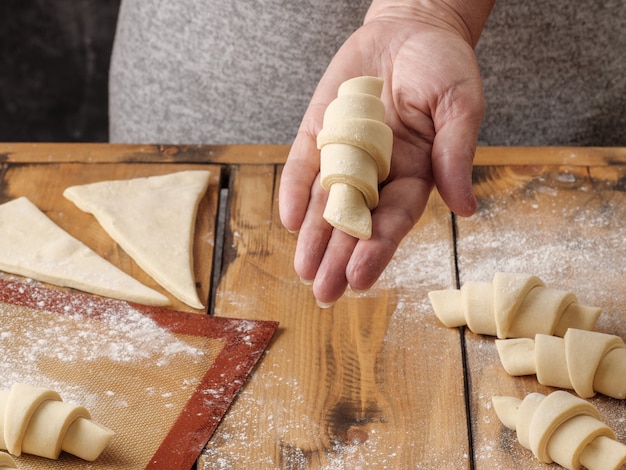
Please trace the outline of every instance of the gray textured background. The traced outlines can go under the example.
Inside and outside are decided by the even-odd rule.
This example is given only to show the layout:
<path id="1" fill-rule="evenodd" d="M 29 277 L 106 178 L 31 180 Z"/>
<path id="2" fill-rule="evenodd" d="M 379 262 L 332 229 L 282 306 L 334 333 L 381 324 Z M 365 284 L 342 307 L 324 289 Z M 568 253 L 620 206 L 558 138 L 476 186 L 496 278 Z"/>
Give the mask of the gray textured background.
<path id="1" fill-rule="evenodd" d="M 480 144 L 503 145 L 626 145 L 626 0 L 561 0 L 550 2 L 534 0 L 500 0 L 493 11 L 477 49 L 483 77 L 488 107 L 480 137 Z M 3 0 L 0 5 L 0 141 L 106 141 L 108 137 L 107 101 L 107 74 L 119 0 Z"/>
<path id="2" fill-rule="evenodd" d="M 497 0 L 476 50 L 479 58 L 487 103 L 487 110 L 480 137 L 480 143 L 494 145 L 626 145 L 626 2 L 622 0 L 560 0 L 554 1 L 532 0 Z"/>

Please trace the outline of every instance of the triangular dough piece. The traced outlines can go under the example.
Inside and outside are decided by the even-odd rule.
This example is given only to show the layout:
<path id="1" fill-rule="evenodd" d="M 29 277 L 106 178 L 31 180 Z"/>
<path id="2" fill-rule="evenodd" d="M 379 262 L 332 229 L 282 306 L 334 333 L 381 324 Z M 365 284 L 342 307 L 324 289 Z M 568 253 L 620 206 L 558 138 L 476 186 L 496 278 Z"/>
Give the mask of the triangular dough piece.
<path id="1" fill-rule="evenodd" d="M 84 211 L 93 214 L 107 232 L 137 263 L 141 268 L 178 299 L 191 307 L 200 309 L 204 306 L 199 300 L 195 283 L 193 265 L 193 242 L 198 205 L 209 184 L 210 171 L 195 170 L 126 180 L 106 181 L 66 188 L 63 195 Z"/>
<path id="2" fill-rule="evenodd" d="M 69 287 L 100 295 L 144 304 L 164 306 L 171 304 L 167 297 L 143 285 L 107 261 L 81 242 L 70 235 L 58 226 L 24 196 L 0 205 L 0 270 L 35 279 L 52 284 Z"/>

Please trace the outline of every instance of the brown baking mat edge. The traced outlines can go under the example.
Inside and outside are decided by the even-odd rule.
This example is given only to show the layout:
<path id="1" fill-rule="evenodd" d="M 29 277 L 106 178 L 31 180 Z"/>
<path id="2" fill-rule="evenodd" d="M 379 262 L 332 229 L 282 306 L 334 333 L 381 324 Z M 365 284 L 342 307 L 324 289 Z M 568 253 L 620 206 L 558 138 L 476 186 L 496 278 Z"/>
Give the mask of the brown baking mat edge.
<path id="1" fill-rule="evenodd" d="M 191 321 L 179 323 L 179 317 L 171 319 L 183 329 L 172 329 L 176 333 L 189 334 L 188 327 L 195 327 L 199 329 L 210 325 L 205 319 L 211 319 L 211 329 L 220 331 L 225 342 L 224 346 L 158 449 L 145 469 L 179 468 L 184 469 L 191 468 L 217 427 L 236 395 L 245 383 L 250 373 L 266 349 L 278 326 L 277 322 L 253 320 L 243 320 L 181 312 L 168 312 L 167 316 L 177 313 L 181 313 Z M 150 317 L 162 319 L 165 315 L 158 313 Z M 210 416 L 204 416 L 210 403 L 209 411 Z"/>
<path id="2" fill-rule="evenodd" d="M 278 326 L 278 322 L 273 321 L 233 319 L 147 306 L 71 291 L 51 289 L 37 284 L 0 279 L 0 302 L 62 314 L 66 313 L 64 307 L 69 299 L 83 298 L 89 300 L 90 310 L 82 312 L 72 311 L 88 317 L 96 317 L 99 309 L 93 310 L 93 304 L 100 304 L 103 308 L 109 305 L 127 304 L 174 333 L 206 337 L 224 341 L 224 346 L 208 370 L 145 468 L 150 469 L 188 469 L 192 467 L 254 367 L 265 351 Z M 41 291 L 45 291 L 48 300 L 45 305 L 41 305 Z"/>

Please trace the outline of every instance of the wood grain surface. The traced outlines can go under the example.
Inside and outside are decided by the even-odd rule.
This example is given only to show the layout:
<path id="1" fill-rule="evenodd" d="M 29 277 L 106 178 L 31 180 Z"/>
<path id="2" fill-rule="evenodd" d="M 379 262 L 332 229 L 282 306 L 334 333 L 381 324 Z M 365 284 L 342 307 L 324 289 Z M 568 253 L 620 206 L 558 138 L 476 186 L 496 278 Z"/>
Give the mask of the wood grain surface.
<path id="1" fill-rule="evenodd" d="M 539 385 L 534 377 L 508 377 L 499 362 L 493 338 L 442 326 L 434 316 L 426 294 L 431 290 L 456 287 L 471 280 L 490 280 L 497 271 L 526 272 L 540 276 L 548 286 L 573 291 L 581 302 L 603 309 L 596 329 L 626 338 L 626 155 L 625 148 L 478 148 L 473 185 L 480 204 L 476 215 L 466 218 L 453 216 L 434 192 L 424 216 L 398 248 L 397 254 L 377 284 L 365 294 L 348 291 L 332 309 L 319 310 L 309 287 L 300 282 L 292 267 L 297 234 L 289 234 L 279 223 L 277 200 L 281 169 L 288 151 L 286 146 L 179 147 L 141 146 L 0 144 L 1 201 L 30 192 L 47 213 L 70 231 L 84 230 L 98 247 L 102 237 L 83 220 L 75 227 L 62 215 L 71 209 L 59 201 L 47 203 L 68 182 L 129 172 L 136 167 L 152 171 L 167 171 L 177 159 L 216 168 L 221 181 L 211 185 L 207 210 L 215 221 L 220 206 L 224 223 L 215 228 L 218 263 L 213 267 L 211 255 L 200 257 L 203 280 L 214 267 L 213 313 L 218 316 L 280 321 L 278 333 L 201 456 L 197 469 L 232 468 L 279 469 L 338 469 L 547 468 L 518 444 L 514 434 L 500 424 L 491 406 L 491 397 L 504 394 L 522 397 L 533 390 L 547 393 L 553 389 Z M 591 399 L 621 441 L 626 442 L 626 402 L 598 396 Z M 128 262 L 106 242 L 98 249 L 121 264 Z M 144 280 L 130 265 L 126 269 Z"/>
<path id="2" fill-rule="evenodd" d="M 626 338 L 626 296 L 623 289 L 626 280 L 626 165 L 593 167 L 552 166 L 480 167 L 475 172 L 475 189 L 480 202 L 476 216 L 457 220 L 457 244 L 460 281 L 489 281 L 496 271 L 532 273 L 539 276 L 548 286 L 573 292 L 581 303 L 600 307 L 602 312 L 596 326 L 597 330 Z M 492 338 L 479 336 L 467 331 L 466 336 L 467 365 L 471 386 L 470 390 L 473 442 L 476 469 L 507 468 L 542 469 L 550 467 L 540 463 L 516 441 L 514 433 L 502 427 L 491 406 L 491 396 L 508 395 L 520 398 L 533 391 L 545 394 L 556 389 L 539 385 L 534 376 L 512 378 L 507 375 L 502 367 Z M 622 441 L 626 440 L 626 407 L 624 401 L 597 396 L 589 400 L 599 408 L 603 417 Z"/>
<path id="3" fill-rule="evenodd" d="M 154 145 L 87 143 L 0 143 L 0 163 L 50 163 L 57 162 L 102 163 L 125 163 L 132 162 L 161 163 L 203 163 L 226 164 L 284 164 L 290 149 L 290 145 Z M 582 166 L 603 166 L 626 163 L 626 147 L 512 147 L 484 146 L 477 149 L 475 157 L 475 165 L 559 165 Z"/>
<path id="4" fill-rule="evenodd" d="M 244 392 L 239 396 L 200 460 L 200 468 L 234 467 L 283 468 L 469 468 L 469 450 L 465 410 L 462 354 L 459 331 L 444 331 L 429 312 L 425 300 L 428 289 L 454 287 L 454 265 L 450 214 L 435 196 L 417 229 L 405 240 L 389 270 L 373 290 L 364 294 L 347 293 L 332 309 L 319 310 L 309 288 L 301 283 L 291 268 L 296 237 L 283 229 L 278 219 L 277 194 L 279 179 L 272 166 L 241 166 L 232 174 L 228 235 L 225 242 L 225 266 L 216 301 L 215 314 L 229 317 L 279 320 L 279 333 Z"/>

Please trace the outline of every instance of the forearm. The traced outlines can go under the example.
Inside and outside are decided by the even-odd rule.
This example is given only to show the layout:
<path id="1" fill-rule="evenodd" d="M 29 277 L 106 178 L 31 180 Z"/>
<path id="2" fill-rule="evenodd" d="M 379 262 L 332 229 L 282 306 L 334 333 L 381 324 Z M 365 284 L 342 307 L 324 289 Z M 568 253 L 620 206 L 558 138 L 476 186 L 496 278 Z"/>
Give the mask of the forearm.
<path id="1" fill-rule="evenodd" d="M 416 21 L 452 30 L 460 34 L 473 48 L 478 41 L 485 23 L 496 0 L 373 0 L 363 23 L 379 20 L 398 18 L 414 18 Z"/>

